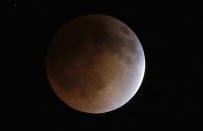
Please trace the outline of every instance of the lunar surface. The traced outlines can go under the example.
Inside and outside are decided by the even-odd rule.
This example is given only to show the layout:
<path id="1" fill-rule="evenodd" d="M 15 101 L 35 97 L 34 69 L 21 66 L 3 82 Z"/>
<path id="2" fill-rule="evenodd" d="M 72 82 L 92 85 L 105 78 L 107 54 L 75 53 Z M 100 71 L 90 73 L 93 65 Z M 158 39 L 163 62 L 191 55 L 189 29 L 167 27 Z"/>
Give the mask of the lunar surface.
<path id="1" fill-rule="evenodd" d="M 71 107 L 79 111 L 89 113 L 93 113 L 95 114 L 108 112 L 117 109 L 129 101 L 135 94 L 139 88 L 143 79 L 145 68 L 145 60 L 143 48 L 134 32 L 125 24 L 119 20 L 110 16 L 100 15 L 89 15 L 85 16 L 82 16 L 63 26 L 55 36 L 52 41 L 47 53 L 46 65 L 46 69 L 49 82 L 56 95 L 65 103 Z"/>

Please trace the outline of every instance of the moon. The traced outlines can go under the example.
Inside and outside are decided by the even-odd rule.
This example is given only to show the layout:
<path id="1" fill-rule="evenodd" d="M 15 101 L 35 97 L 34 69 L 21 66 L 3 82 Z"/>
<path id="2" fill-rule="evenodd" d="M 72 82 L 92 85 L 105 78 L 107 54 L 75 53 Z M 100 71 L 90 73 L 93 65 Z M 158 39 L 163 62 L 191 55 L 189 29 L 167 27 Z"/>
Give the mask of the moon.
<path id="1" fill-rule="evenodd" d="M 114 110 L 126 104 L 136 93 L 140 86 L 144 76 L 145 66 L 145 58 L 142 46 L 134 32 L 125 24 L 119 20 L 110 16 L 102 15 L 85 15 L 87 16 L 82 16 L 73 20 L 61 28 L 54 37 L 47 51 L 46 66 L 47 77 L 51 87 L 57 96 L 66 104 L 70 107 L 78 111 L 95 114 L 109 112 Z"/>

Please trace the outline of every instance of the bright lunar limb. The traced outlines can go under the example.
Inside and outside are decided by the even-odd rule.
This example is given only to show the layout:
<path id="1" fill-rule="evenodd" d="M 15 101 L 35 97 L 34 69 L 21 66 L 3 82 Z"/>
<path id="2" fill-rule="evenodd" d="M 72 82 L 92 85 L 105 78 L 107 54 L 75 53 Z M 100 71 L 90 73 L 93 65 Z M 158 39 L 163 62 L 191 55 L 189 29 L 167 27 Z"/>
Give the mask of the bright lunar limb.
<path id="1" fill-rule="evenodd" d="M 135 94 L 139 88 L 143 79 L 145 68 L 145 58 L 143 49 L 136 35 L 127 25 L 115 18 L 103 15 L 86 15 L 78 18 L 63 26 L 53 39 L 51 44 L 48 50 L 46 62 L 46 69 L 49 82 L 56 95 L 65 103 L 76 110 L 88 113 L 105 113 L 117 109 L 129 101 Z"/>

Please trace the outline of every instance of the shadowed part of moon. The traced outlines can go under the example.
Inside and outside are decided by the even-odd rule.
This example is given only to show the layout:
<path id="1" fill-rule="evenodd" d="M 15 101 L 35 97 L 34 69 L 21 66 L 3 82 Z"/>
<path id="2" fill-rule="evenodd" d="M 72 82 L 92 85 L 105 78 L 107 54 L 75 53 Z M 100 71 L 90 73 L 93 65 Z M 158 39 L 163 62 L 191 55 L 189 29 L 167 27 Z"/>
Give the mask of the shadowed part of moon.
<path id="1" fill-rule="evenodd" d="M 143 78 L 145 65 L 144 53 L 141 45 L 138 39 L 132 30 L 126 25 L 113 17 L 101 15 L 87 15 L 74 20 L 64 26 L 55 36 L 48 50 L 46 66 L 48 78 L 51 86 L 59 98 L 74 109 L 84 112 L 93 113 L 104 113 L 115 109 L 121 106 L 131 99 L 138 89 Z"/>

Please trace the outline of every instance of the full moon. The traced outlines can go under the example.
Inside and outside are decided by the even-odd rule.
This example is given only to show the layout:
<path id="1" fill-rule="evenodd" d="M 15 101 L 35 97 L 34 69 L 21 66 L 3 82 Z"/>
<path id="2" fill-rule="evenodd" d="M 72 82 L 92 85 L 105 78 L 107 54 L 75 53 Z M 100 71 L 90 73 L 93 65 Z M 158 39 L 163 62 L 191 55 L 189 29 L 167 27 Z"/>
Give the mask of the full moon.
<path id="1" fill-rule="evenodd" d="M 134 32 L 125 24 L 119 20 L 110 16 L 102 15 L 85 15 L 87 16 L 82 16 L 71 21 L 63 26 L 54 37 L 47 51 L 46 64 L 46 69 L 48 80 L 52 89 L 59 98 L 70 107 L 79 111 L 83 112 L 96 114 L 108 112 L 116 109 L 127 103 L 136 93 L 140 86 L 144 76 L 145 66 L 145 58 L 142 46 Z"/>

